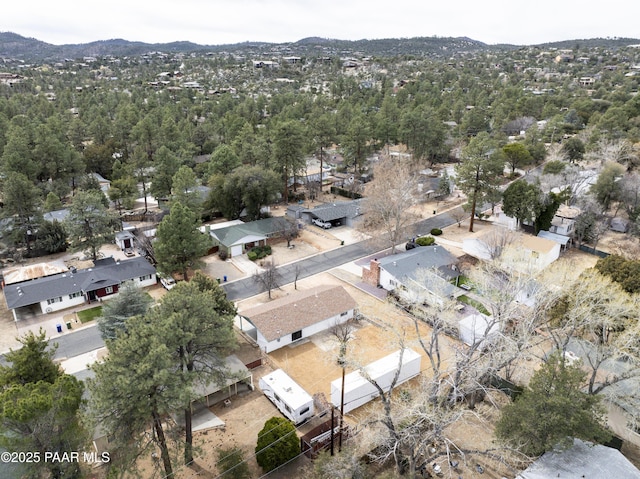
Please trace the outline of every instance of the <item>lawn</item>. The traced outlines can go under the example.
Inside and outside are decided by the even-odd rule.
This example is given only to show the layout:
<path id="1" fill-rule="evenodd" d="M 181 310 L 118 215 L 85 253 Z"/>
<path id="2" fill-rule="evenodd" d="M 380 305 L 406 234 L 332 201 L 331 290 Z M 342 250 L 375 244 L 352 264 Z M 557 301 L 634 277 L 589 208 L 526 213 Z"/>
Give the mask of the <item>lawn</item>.
<path id="1" fill-rule="evenodd" d="M 456 299 L 462 303 L 466 304 L 473 307 L 479 311 L 479 312 L 488 316 L 492 315 L 491 314 L 481 303 L 465 295 L 461 295 Z"/>
<path id="2" fill-rule="evenodd" d="M 102 315 L 102 306 L 98 306 L 83 310 L 77 312 L 77 317 L 83 324 L 94 320 Z"/>

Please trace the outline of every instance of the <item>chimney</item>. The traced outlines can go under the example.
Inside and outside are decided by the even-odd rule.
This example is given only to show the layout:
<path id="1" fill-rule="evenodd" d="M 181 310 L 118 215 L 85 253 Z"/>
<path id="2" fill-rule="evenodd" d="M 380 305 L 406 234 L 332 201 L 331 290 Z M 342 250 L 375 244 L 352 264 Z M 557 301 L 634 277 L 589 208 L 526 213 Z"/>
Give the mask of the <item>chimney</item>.
<path id="1" fill-rule="evenodd" d="M 377 259 L 370 260 L 370 266 L 367 270 L 366 266 L 362 268 L 362 272 L 363 281 L 367 284 L 378 287 L 380 279 L 380 268 L 379 263 Z"/>

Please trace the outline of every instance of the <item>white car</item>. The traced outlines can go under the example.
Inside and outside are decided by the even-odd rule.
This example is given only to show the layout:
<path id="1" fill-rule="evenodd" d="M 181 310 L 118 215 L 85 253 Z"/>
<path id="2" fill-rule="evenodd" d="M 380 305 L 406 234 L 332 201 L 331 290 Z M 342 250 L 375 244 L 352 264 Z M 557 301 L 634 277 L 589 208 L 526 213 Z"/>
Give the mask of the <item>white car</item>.
<path id="1" fill-rule="evenodd" d="M 315 218 L 312 221 L 313 224 L 324 229 L 329 229 L 332 227 L 331 223 L 322 221 L 321 219 Z"/>
<path id="2" fill-rule="evenodd" d="M 162 285 L 165 289 L 170 290 L 174 287 L 175 287 L 176 283 L 175 279 L 171 277 L 160 276 L 160 281 Z"/>

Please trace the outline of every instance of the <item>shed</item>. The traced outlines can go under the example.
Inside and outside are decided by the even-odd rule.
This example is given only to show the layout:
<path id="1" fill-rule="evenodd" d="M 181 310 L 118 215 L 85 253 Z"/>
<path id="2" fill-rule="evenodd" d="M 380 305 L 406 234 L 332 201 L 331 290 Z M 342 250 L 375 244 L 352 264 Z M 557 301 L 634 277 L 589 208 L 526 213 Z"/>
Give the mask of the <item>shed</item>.
<path id="1" fill-rule="evenodd" d="M 467 345 L 472 346 L 479 342 L 489 341 L 499 333 L 500 329 L 499 323 L 494 319 L 481 313 L 474 313 L 460 320 L 458 324 L 459 334 L 460 339 Z"/>

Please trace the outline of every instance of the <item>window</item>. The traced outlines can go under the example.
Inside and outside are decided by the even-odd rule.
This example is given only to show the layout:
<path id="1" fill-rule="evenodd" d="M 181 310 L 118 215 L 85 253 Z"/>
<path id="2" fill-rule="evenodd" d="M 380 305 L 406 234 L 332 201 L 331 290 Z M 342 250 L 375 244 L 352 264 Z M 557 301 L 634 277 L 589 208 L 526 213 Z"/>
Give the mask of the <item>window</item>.
<path id="1" fill-rule="evenodd" d="M 139 281 L 144 281 L 149 280 L 153 277 L 151 276 L 153 275 L 149 274 L 144 276 L 139 277 Z"/>
<path id="2" fill-rule="evenodd" d="M 348 315 L 348 311 L 347 311 L 340 313 L 340 316 L 346 316 Z"/>
<path id="3" fill-rule="evenodd" d="M 62 302 L 62 297 L 58 297 L 56 298 L 48 299 L 47 302 L 48 306 L 49 305 L 59 302 Z"/>
<path id="4" fill-rule="evenodd" d="M 309 411 L 309 407 L 307 407 L 303 409 L 299 412 L 300 415 L 304 415 L 305 414 Z"/>
<path id="5" fill-rule="evenodd" d="M 82 292 L 76 292 L 69 295 L 69 299 L 74 299 L 74 298 L 82 296 Z"/>
<path id="6" fill-rule="evenodd" d="M 108 294 L 112 294 L 113 292 L 113 287 L 111 286 L 109 286 L 105 288 L 105 293 Z"/>
<path id="7" fill-rule="evenodd" d="M 302 338 L 302 331 L 300 330 L 295 332 L 291 334 L 292 338 L 292 341 L 295 341 Z"/>
<path id="8" fill-rule="evenodd" d="M 286 404 L 284 405 L 286 410 L 291 413 L 292 412 L 290 407 Z"/>
<path id="9" fill-rule="evenodd" d="M 277 394 L 274 393 L 274 397 L 277 402 L 282 402 L 282 401 Z"/>

